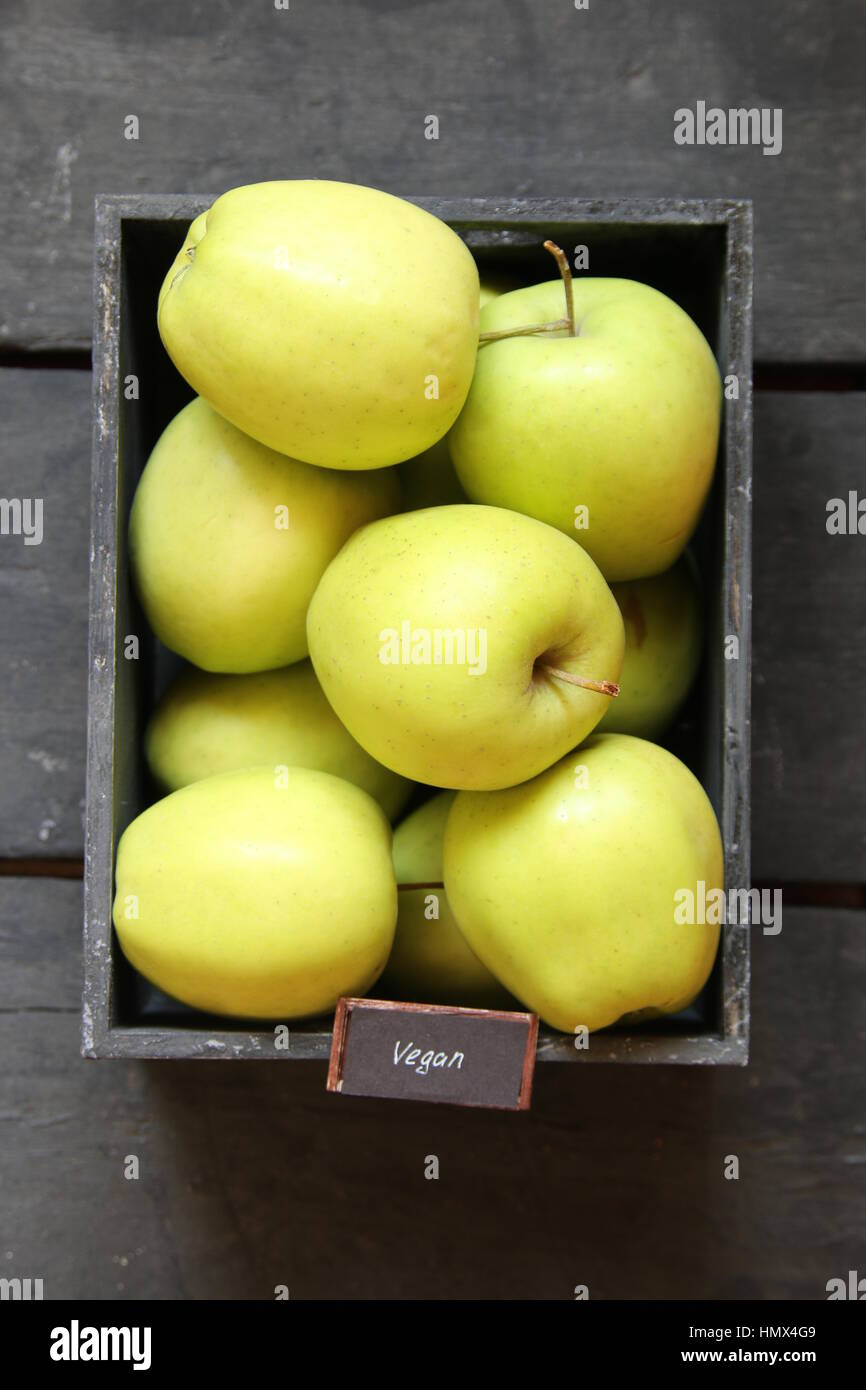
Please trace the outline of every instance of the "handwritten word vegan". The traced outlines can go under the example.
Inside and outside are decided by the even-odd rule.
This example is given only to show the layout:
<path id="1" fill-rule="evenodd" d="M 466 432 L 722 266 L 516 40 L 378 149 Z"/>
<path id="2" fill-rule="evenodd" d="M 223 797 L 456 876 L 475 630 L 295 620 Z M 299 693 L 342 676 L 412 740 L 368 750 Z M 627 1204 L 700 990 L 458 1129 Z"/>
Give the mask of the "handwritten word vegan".
<path id="1" fill-rule="evenodd" d="M 422 1053 L 421 1049 L 416 1047 L 412 1041 L 401 1047 L 401 1041 L 397 1040 L 394 1049 L 394 1067 L 401 1063 L 416 1069 L 418 1075 L 427 1075 L 431 1066 L 435 1068 L 450 1068 L 456 1065 L 457 1070 L 461 1069 L 465 1058 L 463 1052 L 455 1051 L 449 1058 L 446 1052 L 435 1052 L 431 1049 Z"/>

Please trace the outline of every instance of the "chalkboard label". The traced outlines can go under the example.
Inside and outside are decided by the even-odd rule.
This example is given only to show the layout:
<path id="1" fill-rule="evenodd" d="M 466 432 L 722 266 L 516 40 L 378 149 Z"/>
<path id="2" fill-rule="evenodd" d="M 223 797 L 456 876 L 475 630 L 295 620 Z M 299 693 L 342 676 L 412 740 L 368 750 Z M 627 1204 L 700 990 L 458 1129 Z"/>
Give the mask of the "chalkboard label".
<path id="1" fill-rule="evenodd" d="M 529 1109 L 539 1019 L 534 1014 L 392 1002 L 361 998 L 340 998 L 337 1008 L 326 1089 L 344 1094 L 407 1099 L 501 1109 Z"/>

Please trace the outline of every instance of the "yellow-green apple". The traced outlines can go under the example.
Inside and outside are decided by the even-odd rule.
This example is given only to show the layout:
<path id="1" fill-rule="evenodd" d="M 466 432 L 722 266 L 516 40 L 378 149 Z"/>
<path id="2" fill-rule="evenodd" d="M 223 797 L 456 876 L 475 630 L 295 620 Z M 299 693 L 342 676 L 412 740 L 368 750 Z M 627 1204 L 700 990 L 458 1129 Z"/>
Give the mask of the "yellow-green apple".
<path id="1" fill-rule="evenodd" d="M 138 484 L 130 516 L 130 555 L 135 580 L 149 624 L 163 643 L 205 670 L 235 673 L 277 668 L 307 655 L 305 624 L 308 603 L 326 566 L 356 528 L 399 507 L 399 480 L 392 469 L 355 475 L 319 469 L 281 454 L 251 439 L 197 397 L 171 421 L 156 444 Z"/>
<path id="2" fill-rule="evenodd" d="M 469 945 L 505 986 L 550 1025 L 565 1032 L 600 1029 L 630 1016 L 678 1013 L 697 996 L 711 973 L 720 927 L 712 922 L 683 922 L 682 893 L 691 892 L 696 903 L 723 885 L 723 849 L 713 807 L 699 782 L 680 760 L 656 744 L 625 735 L 599 733 L 532 781 L 506 791 L 458 794 L 449 815 L 444 836 L 444 880 L 449 901 Z"/>
<path id="3" fill-rule="evenodd" d="M 398 888 L 398 921 L 391 954 L 376 991 L 380 997 L 419 1002 L 486 1008 L 507 1007 L 512 1000 L 467 944 L 458 927 L 442 885 L 442 845 L 445 823 L 456 793 L 443 790 L 413 812 L 394 830 L 393 857 Z"/>
<path id="4" fill-rule="evenodd" d="M 598 722 L 615 693 L 624 647 L 623 623 L 616 602 L 596 566 L 582 548 L 543 523 L 514 512 L 482 506 L 452 505 L 405 513 L 367 525 L 354 535 L 324 573 L 307 613 L 311 660 L 328 699 L 352 735 L 377 761 L 414 780 L 446 788 L 488 789 L 513 785 L 537 774 L 582 740 Z"/>
<path id="5" fill-rule="evenodd" d="M 424 507 L 469 501 L 454 470 L 447 437 L 443 437 L 428 450 L 400 465 L 404 510 L 416 510 Z M 492 299 L 515 288 L 515 282 L 504 277 L 486 277 L 480 283 L 479 301 L 481 308 Z"/>
<path id="6" fill-rule="evenodd" d="M 160 988 L 188 1005 L 215 1013 L 254 1018 L 301 1019 L 331 1010 L 341 995 L 361 995 L 377 980 L 391 948 L 397 911 L 390 828 L 380 807 L 358 787 L 325 773 L 299 767 L 283 772 L 267 767 L 220 774 L 187 786 L 149 807 L 126 828 L 118 847 L 113 918 L 121 947 L 133 966 Z"/>
<path id="7" fill-rule="evenodd" d="M 489 301 L 481 315 L 482 342 L 470 394 L 450 436 L 451 455 L 463 488 L 473 501 L 512 508 L 544 521 L 581 543 L 609 581 L 644 577 L 666 571 L 682 552 L 697 524 L 712 478 L 717 450 L 721 400 L 720 377 L 713 353 L 698 327 L 677 304 L 648 285 L 621 279 L 587 278 L 574 282 L 572 314 L 564 313 L 562 280 L 521 289 Z M 512 334 L 522 327 L 560 322 L 567 326 L 551 331 L 485 339 L 484 334 Z"/>
<path id="8" fill-rule="evenodd" d="M 408 202 L 377 190 L 323 179 L 259 183 L 232 189 L 194 220 L 159 293 L 158 328 L 171 359 L 198 394 L 243 431 L 272 448 L 312 464 L 337 469 L 367 469 L 391 465 L 420 453 L 445 434 L 463 405 L 471 381 L 477 346 L 479 283 L 474 260 L 463 242 L 444 222 Z"/>
<path id="9" fill-rule="evenodd" d="M 694 565 L 686 552 L 669 572 L 646 579 L 615 583 L 611 587 L 624 619 L 626 641 L 619 696 L 605 713 L 599 731 L 631 734 L 647 738 L 659 737 L 670 724 L 691 688 L 700 663 L 702 643 L 702 614 L 700 589 Z"/>
<path id="10" fill-rule="evenodd" d="M 189 668 L 182 672 L 161 699 L 146 730 L 145 753 L 154 778 L 169 792 L 214 774 L 258 765 L 304 767 L 330 773 L 362 788 L 377 800 L 391 821 L 407 803 L 413 785 L 378 763 L 365 752 L 342 725 L 324 695 L 308 659 L 279 670 L 239 675 L 218 675 Z"/>

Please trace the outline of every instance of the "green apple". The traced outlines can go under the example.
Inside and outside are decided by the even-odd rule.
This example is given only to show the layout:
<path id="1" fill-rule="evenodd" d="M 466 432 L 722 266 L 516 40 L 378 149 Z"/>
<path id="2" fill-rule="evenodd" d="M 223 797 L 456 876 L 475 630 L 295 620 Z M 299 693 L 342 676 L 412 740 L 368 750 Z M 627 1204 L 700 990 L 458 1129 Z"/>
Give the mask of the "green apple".
<path id="1" fill-rule="evenodd" d="M 398 887 L 398 920 L 392 951 L 376 991 L 380 997 L 417 1002 L 487 1008 L 505 1007 L 514 1002 L 467 944 L 452 913 L 442 885 L 442 845 L 445 823 L 456 793 L 440 792 L 408 816 L 394 831 L 393 857 Z"/>
<path id="2" fill-rule="evenodd" d="M 447 439 L 442 439 L 421 455 L 400 465 L 398 471 L 401 483 L 404 510 L 410 511 L 435 506 L 464 502 L 468 500 L 459 482 L 450 457 Z"/>
<path id="3" fill-rule="evenodd" d="M 702 614 L 700 590 L 695 568 L 686 552 L 671 570 L 652 578 L 616 583 L 611 586 L 625 623 L 625 652 L 620 679 L 620 695 L 608 708 L 599 727 L 604 732 L 631 734 L 648 738 L 659 737 L 671 723 L 693 684 L 700 663 L 702 643 Z"/>
<path id="4" fill-rule="evenodd" d="M 396 827 L 393 838 L 392 853 L 397 883 L 440 886 L 443 882 L 442 845 L 446 821 L 456 795 L 455 791 L 440 791 L 418 807 Z"/>
<path id="5" fill-rule="evenodd" d="M 324 180 L 268 182 L 231 189 L 193 222 L 159 293 L 158 324 L 163 343 L 177 368 L 199 394 L 241 430 L 274 449 L 328 469 L 367 469 L 391 465 L 424 451 L 445 434 L 461 409 L 471 382 L 477 347 L 479 281 L 473 257 L 458 236 L 442 221 L 410 203 L 374 189 Z"/>
<path id="6" fill-rule="evenodd" d="M 586 278 L 573 283 L 573 328 L 482 341 L 469 398 L 450 435 L 451 456 L 462 485 L 471 500 L 511 508 L 543 520 L 581 543 L 609 581 L 646 577 L 668 569 L 683 550 L 695 528 L 712 479 L 718 443 L 721 397 L 719 372 L 710 347 L 693 321 L 670 299 L 645 284 L 622 279 Z M 561 280 L 508 293 L 489 302 L 481 314 L 481 335 L 512 332 L 528 325 L 568 321 Z"/>
<path id="7" fill-rule="evenodd" d="M 550 1025 L 565 1032 L 601 1029 L 627 1016 L 677 1013 L 692 1001 L 708 979 L 717 951 L 719 925 L 679 922 L 682 890 L 699 896 L 723 885 L 723 847 L 713 808 L 699 782 L 679 760 L 656 744 L 624 735 L 597 734 L 533 781 L 501 792 L 458 794 L 449 816 L 444 837 L 444 881 L 450 904 L 471 947 L 505 986 Z"/>
<path id="8" fill-rule="evenodd" d="M 447 437 L 443 437 L 427 451 L 399 465 L 405 510 L 416 510 L 421 508 L 469 501 L 454 470 Z M 515 288 L 515 282 L 502 277 L 485 277 L 480 284 L 479 300 L 481 308 L 492 299 Z"/>
<path id="9" fill-rule="evenodd" d="M 356 528 L 399 507 L 399 481 L 392 469 L 356 475 L 318 469 L 274 451 L 243 434 L 198 397 L 170 422 L 155 446 L 139 482 L 130 516 L 130 557 L 135 580 L 149 624 L 164 644 L 205 670 L 236 673 L 278 668 L 307 655 L 305 624 L 308 603 L 326 566 Z"/>
<path id="10" fill-rule="evenodd" d="M 360 747 L 336 717 L 324 695 L 308 659 L 283 669 L 242 675 L 217 675 L 189 668 L 179 676 L 160 701 L 145 734 L 145 754 L 155 779 L 170 792 L 214 774 L 258 765 L 306 767 L 333 774 L 355 784 L 375 798 L 391 821 L 404 808 L 413 785 L 377 763 Z"/>
<path id="11" fill-rule="evenodd" d="M 299 1019 L 331 1011 L 340 995 L 362 995 L 380 975 L 392 945 L 397 908 L 389 826 L 379 806 L 362 790 L 329 774 L 302 768 L 291 768 L 287 776 L 269 767 L 219 774 L 176 791 L 139 815 L 124 832 L 118 846 L 113 920 L 122 949 L 132 965 L 157 986 L 188 1005 L 210 1012 L 252 1018 Z"/>
<path id="12" fill-rule="evenodd" d="M 353 536 L 325 572 L 308 610 L 308 636 L 312 661 L 327 698 L 352 735 L 377 761 L 414 780 L 445 788 L 488 789 L 513 785 L 535 775 L 581 741 L 601 718 L 615 689 L 625 644 L 620 610 L 601 575 L 584 550 L 554 529 L 518 513 L 483 506 L 455 505 L 410 512 L 371 523 Z"/>

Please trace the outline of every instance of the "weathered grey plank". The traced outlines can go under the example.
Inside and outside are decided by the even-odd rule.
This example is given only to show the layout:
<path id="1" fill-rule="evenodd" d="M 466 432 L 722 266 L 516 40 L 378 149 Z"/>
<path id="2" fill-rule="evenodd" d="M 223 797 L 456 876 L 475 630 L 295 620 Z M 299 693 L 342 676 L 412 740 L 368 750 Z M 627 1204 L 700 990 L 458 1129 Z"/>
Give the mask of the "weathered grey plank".
<path id="1" fill-rule="evenodd" d="M 0 497 L 42 504 L 42 540 L 28 545 L 23 534 L 0 534 L 0 649 L 3 671 L 0 704 L 0 857 L 81 856 L 84 783 L 84 725 L 87 660 L 87 604 L 90 446 L 90 373 L 70 371 L 1 370 L 0 375 Z"/>
<path id="2" fill-rule="evenodd" d="M 78 1058 L 80 885 L 57 881 L 0 879 L 0 930 L 10 967 L 0 973 L 0 1045 L 16 1064 L 0 1073 L 0 1227 L 3 1231 L 4 1275 L 44 1277 L 46 1298 L 269 1298 L 281 1282 L 298 1298 L 470 1297 L 571 1298 L 575 1284 L 587 1283 L 592 1298 L 824 1298 L 827 1279 L 857 1266 L 863 1246 L 866 1173 L 861 1056 L 866 1014 L 866 935 L 862 913 L 792 910 L 779 937 L 754 937 L 753 1062 L 747 1070 L 607 1067 L 539 1069 L 531 1113 L 521 1116 L 341 1098 L 325 1094 L 323 1063 L 90 1063 Z M 123 1179 L 124 1159 L 134 1153 L 141 1162 L 140 1180 Z M 439 1182 L 424 1180 L 425 1159 L 434 1153 L 440 1160 Z M 739 1181 L 724 1180 L 726 1156 L 739 1157 Z"/>
<path id="3" fill-rule="evenodd" d="M 7 191 L 0 224 L 4 253 L 0 275 L 0 345 L 86 345 L 90 335 L 92 200 L 95 191 L 218 192 L 240 182 L 299 175 L 351 179 L 414 194 L 754 196 L 756 204 L 758 356 L 779 361 L 862 360 L 866 353 L 866 269 L 860 250 L 865 199 L 861 104 L 866 13 L 858 0 L 793 0 L 785 6 L 755 6 L 752 0 L 690 7 L 679 0 L 629 0 L 579 11 L 571 4 L 441 1 L 435 4 L 296 0 L 282 12 L 267 0 L 258 6 L 182 6 L 162 0 L 144 6 L 71 0 L 49 11 L 37 0 L 24 0 L 5 18 L 0 50 L 0 180 Z M 783 152 L 766 158 L 758 147 L 678 146 L 673 139 L 675 110 L 703 99 L 709 106 L 782 108 Z M 140 118 L 139 140 L 123 138 L 127 115 Z M 425 139 L 425 116 L 439 117 L 439 141 Z"/>
<path id="4" fill-rule="evenodd" d="M 863 442 L 866 431 L 866 396 L 859 394 L 812 394 L 770 393 L 757 396 L 754 481 L 755 489 L 753 585 L 753 865 L 756 879 L 863 883 L 866 879 L 866 741 L 863 734 L 866 697 L 866 535 L 828 535 L 827 501 L 858 489 L 863 498 Z"/>

